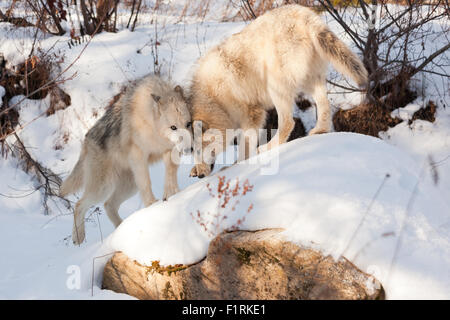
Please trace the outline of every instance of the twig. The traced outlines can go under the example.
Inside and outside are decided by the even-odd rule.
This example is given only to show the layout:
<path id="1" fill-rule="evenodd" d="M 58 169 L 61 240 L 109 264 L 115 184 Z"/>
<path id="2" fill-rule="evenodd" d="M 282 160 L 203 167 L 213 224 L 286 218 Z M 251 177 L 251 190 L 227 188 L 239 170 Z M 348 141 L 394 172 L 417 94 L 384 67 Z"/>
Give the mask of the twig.
<path id="1" fill-rule="evenodd" d="M 342 258 L 348 249 L 349 249 L 350 245 L 354 240 L 357 234 L 364 222 L 374 203 L 387 180 L 390 178 L 390 174 L 388 173 L 387 172 L 375 193 L 370 203 L 361 219 L 346 246 L 340 255 Z"/>
<path id="2" fill-rule="evenodd" d="M 101 239 L 101 243 L 103 243 L 103 236 L 101 226 L 99 217 L 99 213 L 97 209 L 96 212 L 96 213 L 99 229 Z"/>
<path id="3" fill-rule="evenodd" d="M 44 167 L 38 162 L 32 158 L 32 157 L 28 152 L 22 141 L 16 133 L 14 133 L 18 146 L 19 151 L 21 154 L 18 158 L 24 159 L 25 163 L 25 171 L 29 170 L 30 167 L 34 168 L 36 175 L 36 177 L 41 184 L 38 188 L 44 188 L 43 194 L 44 196 L 44 207 L 47 214 L 49 210 L 47 204 L 48 197 L 56 196 L 65 202 L 67 208 L 71 208 L 71 203 L 66 199 L 60 196 L 59 193 L 54 190 L 56 187 L 58 190 L 62 182 L 61 178 L 49 169 Z M 40 181 L 43 180 L 43 182 Z"/>
<path id="4" fill-rule="evenodd" d="M 26 96 L 25 96 L 16 103 L 13 105 L 6 108 L 0 112 L 0 116 L 1 116 L 10 110 L 14 108 L 28 98 L 36 93 L 41 91 L 53 85 L 58 81 L 62 80 L 58 80 L 61 76 L 71 69 L 75 63 L 79 60 L 86 49 L 91 42 L 94 36 L 98 31 L 101 25 L 101 23 L 99 23 L 96 29 L 89 39 L 76 58 L 62 71 L 53 79 L 49 81 L 31 93 Z M 71 76 L 71 78 L 75 76 L 76 72 Z"/>
<path id="5" fill-rule="evenodd" d="M 419 185 L 422 179 L 425 172 L 426 164 L 425 162 L 422 167 L 421 171 L 416 183 L 409 199 L 407 205 L 405 213 L 403 220 L 401 224 L 400 230 L 398 235 L 398 239 L 395 247 L 394 252 L 388 271 L 388 278 L 386 282 L 387 283 L 389 283 L 393 268 L 398 257 L 398 254 L 400 250 L 402 241 L 401 241 L 406 224 L 408 218 L 412 208 L 414 201 L 416 197 Z"/>
<path id="6" fill-rule="evenodd" d="M 117 252 L 113 252 L 100 256 L 94 257 L 92 260 L 92 269 L 91 286 L 91 296 L 93 296 L 93 292 L 95 276 L 95 260 L 98 259 L 103 258 L 114 254 Z"/>

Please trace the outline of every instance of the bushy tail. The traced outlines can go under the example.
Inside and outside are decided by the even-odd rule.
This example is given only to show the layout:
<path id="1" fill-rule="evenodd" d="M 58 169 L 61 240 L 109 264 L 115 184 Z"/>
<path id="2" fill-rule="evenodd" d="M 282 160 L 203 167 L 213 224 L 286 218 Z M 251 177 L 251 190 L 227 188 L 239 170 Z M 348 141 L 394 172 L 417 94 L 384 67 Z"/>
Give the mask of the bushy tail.
<path id="1" fill-rule="evenodd" d="M 84 153 L 84 149 L 81 153 L 79 158 L 72 172 L 71 173 L 62 184 L 60 190 L 60 195 L 63 197 L 67 195 L 75 192 L 80 189 L 83 183 L 83 169 Z"/>
<path id="2" fill-rule="evenodd" d="M 326 57 L 329 59 L 336 70 L 354 80 L 359 87 L 366 87 L 368 80 L 368 73 L 358 56 L 351 51 L 346 44 L 339 39 L 327 26 L 321 25 L 315 32 L 313 37 L 316 49 L 318 50 L 321 55 Z"/>

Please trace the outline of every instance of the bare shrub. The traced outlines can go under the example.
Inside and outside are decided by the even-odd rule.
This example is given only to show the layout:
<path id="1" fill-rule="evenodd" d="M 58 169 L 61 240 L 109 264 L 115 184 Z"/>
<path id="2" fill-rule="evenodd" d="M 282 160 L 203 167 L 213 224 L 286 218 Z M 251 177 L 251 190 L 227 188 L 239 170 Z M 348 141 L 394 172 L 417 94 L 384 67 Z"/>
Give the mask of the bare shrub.
<path id="1" fill-rule="evenodd" d="M 117 16 L 117 11 L 119 0 L 98 0 L 96 4 L 97 15 L 96 24 L 102 24 L 103 28 L 100 30 L 104 30 L 108 32 L 116 32 Z"/>
<path id="2" fill-rule="evenodd" d="M 142 4 L 142 0 L 132 0 L 131 8 L 131 12 L 130 17 L 127 24 L 127 28 L 130 28 L 130 23 L 131 25 L 131 32 L 132 31 L 134 31 L 136 26 L 137 21 L 141 8 Z M 133 19 L 133 21 L 132 25 L 131 22 Z"/>
<path id="3" fill-rule="evenodd" d="M 410 84 L 414 76 L 420 73 L 437 73 L 431 67 L 442 70 L 442 76 L 449 77 L 441 67 L 447 64 L 448 58 L 444 54 L 450 47 L 448 39 L 448 24 L 443 23 L 440 30 L 436 30 L 435 23 L 444 22 L 449 18 L 449 11 L 448 2 L 443 0 L 436 0 L 425 5 L 422 0 L 415 0 L 405 1 L 404 5 L 392 7 L 387 0 L 376 0 L 368 1 L 358 0 L 356 4 L 341 9 L 329 0 L 317 0 L 323 7 L 341 26 L 363 58 L 364 65 L 369 72 L 370 83 L 367 92 L 367 98 L 373 104 L 379 105 L 387 110 L 391 110 L 405 106 L 414 94 Z M 431 39 L 440 38 L 445 39 L 442 46 L 427 54 L 424 46 Z M 436 59 L 442 55 L 444 60 Z M 360 24 L 365 24 L 365 28 L 361 28 Z M 345 89 L 352 90 L 351 86 Z"/>
<path id="4" fill-rule="evenodd" d="M 117 16 L 117 8 L 120 0 L 101 0 L 97 1 L 91 0 L 79 0 L 79 9 L 81 12 L 83 19 L 83 24 L 79 18 L 81 36 L 85 34 L 93 35 L 104 30 L 110 32 L 116 32 Z M 78 5 L 75 1 L 76 10 L 78 10 Z"/>
<path id="5" fill-rule="evenodd" d="M 54 201 L 59 200 L 69 209 L 73 208 L 71 202 L 64 198 L 59 196 L 59 189 L 62 182 L 61 178 L 50 169 L 45 167 L 32 157 L 18 135 L 14 133 L 16 141 L 13 145 L 8 145 L 13 156 L 18 159 L 21 166 L 24 171 L 32 174 L 36 182 L 35 190 L 40 190 L 44 198 L 43 200 L 44 212 L 45 214 L 49 214 L 50 210 L 48 201 L 50 200 Z"/>
<path id="6" fill-rule="evenodd" d="M 34 13 L 35 26 L 44 31 L 56 35 L 62 35 L 66 33 L 62 26 L 62 21 L 66 19 L 67 12 L 65 7 L 65 3 L 61 0 L 50 0 L 46 1 L 40 0 L 39 1 L 33 0 L 26 0 L 26 5 Z"/>
<path id="7" fill-rule="evenodd" d="M 1 9 L 0 12 L 0 22 L 7 22 L 13 24 L 17 27 L 29 27 L 34 26 L 32 23 L 28 22 L 25 18 L 21 17 L 17 17 L 13 16 L 13 12 L 15 5 L 17 1 L 15 0 L 13 1 L 12 1 L 10 6 L 4 14 Z"/>
<path id="8" fill-rule="evenodd" d="M 206 186 L 209 192 L 210 197 L 217 200 L 217 207 L 215 212 L 201 212 L 197 210 L 196 214 L 190 213 L 193 220 L 211 237 L 212 237 L 223 231 L 222 225 L 226 219 L 234 219 L 229 214 L 225 214 L 224 212 L 226 208 L 231 206 L 231 212 L 235 212 L 237 207 L 240 203 L 241 198 L 253 190 L 253 185 L 251 185 L 247 179 L 241 186 L 238 178 L 236 178 L 236 182 L 232 185 L 230 180 L 227 181 L 225 176 L 219 176 L 217 187 L 213 190 L 212 186 L 208 183 Z M 237 230 L 245 220 L 245 215 L 251 212 L 253 208 L 253 204 L 250 204 L 247 208 L 242 218 L 237 219 L 227 231 L 232 231 Z"/>
<path id="9" fill-rule="evenodd" d="M 290 4 L 299 4 L 307 7 L 311 7 L 316 8 L 317 6 L 315 0 L 286 0 L 282 1 L 272 0 L 240 0 L 238 4 L 239 8 L 238 15 L 242 17 L 245 20 L 250 20 L 254 19 L 268 11 L 283 5 Z M 346 0 L 335 0 L 338 1 L 348 1 Z M 230 1 L 234 3 L 236 1 Z"/>
<path id="10" fill-rule="evenodd" d="M 29 99 L 42 99 L 46 97 L 48 93 L 49 88 L 46 88 L 40 91 L 30 95 L 28 94 L 35 91 L 41 87 L 48 82 L 50 77 L 51 67 L 47 62 L 47 61 L 39 59 L 35 54 L 29 58 L 23 63 L 18 66 L 16 74 L 23 81 L 24 85 L 24 92 L 27 96 L 29 95 Z"/>

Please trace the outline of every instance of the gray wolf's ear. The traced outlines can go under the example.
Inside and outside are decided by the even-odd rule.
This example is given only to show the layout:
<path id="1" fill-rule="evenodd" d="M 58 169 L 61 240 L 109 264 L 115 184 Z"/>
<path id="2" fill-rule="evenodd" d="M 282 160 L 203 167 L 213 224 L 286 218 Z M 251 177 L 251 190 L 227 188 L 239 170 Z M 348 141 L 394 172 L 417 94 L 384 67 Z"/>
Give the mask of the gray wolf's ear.
<path id="1" fill-rule="evenodd" d="M 161 97 L 152 93 L 151 95 L 155 102 L 158 103 L 159 103 L 159 102 L 161 98 Z"/>
<path id="2" fill-rule="evenodd" d="M 177 85 L 174 89 L 174 91 L 179 94 L 180 94 L 180 95 L 184 100 L 184 94 L 183 90 L 181 86 Z"/>

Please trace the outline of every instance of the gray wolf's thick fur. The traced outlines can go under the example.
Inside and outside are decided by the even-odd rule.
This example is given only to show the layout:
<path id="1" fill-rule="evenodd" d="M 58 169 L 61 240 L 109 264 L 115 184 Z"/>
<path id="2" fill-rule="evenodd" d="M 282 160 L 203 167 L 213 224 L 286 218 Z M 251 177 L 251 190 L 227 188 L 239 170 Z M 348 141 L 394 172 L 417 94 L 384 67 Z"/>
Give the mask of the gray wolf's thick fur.
<path id="1" fill-rule="evenodd" d="M 86 134 L 79 159 L 72 172 L 62 185 L 60 193 L 64 196 L 83 188 L 85 193 L 77 203 L 75 208 L 72 241 L 77 244 L 81 243 L 85 237 L 84 218 L 86 212 L 90 206 L 107 199 L 104 205 L 109 218 L 117 228 L 121 221 L 118 212 L 120 205 L 139 190 L 143 202 L 146 207 L 156 201 L 151 188 L 151 182 L 148 169 L 149 164 L 163 159 L 166 169 L 164 192 L 163 198 L 167 198 L 178 191 L 177 174 L 178 165 L 173 162 L 171 158 L 172 151 L 179 138 L 176 133 L 178 128 L 191 130 L 191 116 L 180 86 L 173 87 L 156 76 L 147 76 L 128 88 L 124 94 L 115 102 Z"/>
<path id="2" fill-rule="evenodd" d="M 327 97 L 326 82 L 327 69 L 329 62 L 340 72 L 354 80 L 358 86 L 363 87 L 367 84 L 367 71 L 360 60 L 326 25 L 316 13 L 309 9 L 298 5 L 288 5 L 270 11 L 259 17 L 239 32 L 212 49 L 198 61 L 194 74 L 191 89 L 192 117 L 194 121 L 201 120 L 205 129 L 218 128 L 225 137 L 225 129 L 258 129 L 264 126 L 267 111 L 275 106 L 278 116 L 278 131 L 269 143 L 260 147 L 259 151 L 271 148 L 287 140 L 294 126 L 294 122 L 292 117 L 294 100 L 298 93 L 302 92 L 312 97 L 316 103 L 318 119 L 316 125 L 308 134 L 315 134 L 329 132 L 331 128 L 331 114 Z M 191 176 L 207 176 L 211 170 L 210 164 L 200 163 L 192 169 Z M 209 143 L 203 141 L 204 147 Z"/>

